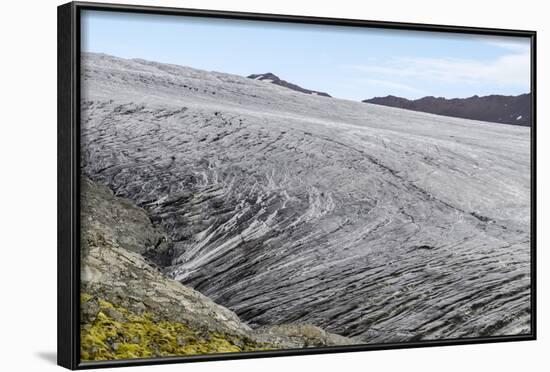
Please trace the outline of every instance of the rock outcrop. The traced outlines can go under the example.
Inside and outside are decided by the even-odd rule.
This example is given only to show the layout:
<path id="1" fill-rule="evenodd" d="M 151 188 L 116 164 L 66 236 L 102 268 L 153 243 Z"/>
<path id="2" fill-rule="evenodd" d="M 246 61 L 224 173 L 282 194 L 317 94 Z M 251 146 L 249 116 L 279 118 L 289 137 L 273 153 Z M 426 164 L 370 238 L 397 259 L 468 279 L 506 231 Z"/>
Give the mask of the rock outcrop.
<path id="1" fill-rule="evenodd" d="M 155 250 L 162 244 L 171 245 L 165 234 L 152 224 L 145 211 L 126 199 L 116 197 L 105 187 L 82 177 L 81 188 L 82 221 L 81 226 L 81 325 L 82 357 L 83 361 L 109 359 L 136 358 L 226 352 L 233 352 L 317 346 L 353 344 L 357 341 L 328 333 L 316 327 L 305 325 L 287 325 L 281 328 L 252 329 L 241 321 L 233 312 L 217 304 L 198 292 L 164 276 L 155 265 L 142 255 L 155 256 Z"/>

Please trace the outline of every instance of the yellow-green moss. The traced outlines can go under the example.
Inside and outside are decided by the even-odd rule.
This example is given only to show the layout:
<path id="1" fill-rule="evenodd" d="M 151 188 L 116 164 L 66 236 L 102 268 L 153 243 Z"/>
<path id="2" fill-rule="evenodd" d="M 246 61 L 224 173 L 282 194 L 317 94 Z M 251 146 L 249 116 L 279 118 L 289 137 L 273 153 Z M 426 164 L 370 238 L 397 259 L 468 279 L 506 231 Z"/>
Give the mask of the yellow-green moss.
<path id="1" fill-rule="evenodd" d="M 85 361 L 142 358 L 161 356 L 171 356 L 263 350 L 273 349 L 269 345 L 256 343 L 245 337 L 195 330 L 185 324 L 181 323 L 162 321 L 155 321 L 153 315 L 148 313 L 136 314 L 102 299 L 99 299 L 99 311 L 94 321 L 89 324 L 81 324 L 81 359 Z M 93 296 L 82 293 L 81 298 L 82 303 L 93 300 Z"/>
<path id="2" fill-rule="evenodd" d="M 81 296 L 81 303 L 87 302 L 88 301 L 92 299 L 93 297 L 90 295 L 85 293 L 81 293 L 80 298 Z"/>

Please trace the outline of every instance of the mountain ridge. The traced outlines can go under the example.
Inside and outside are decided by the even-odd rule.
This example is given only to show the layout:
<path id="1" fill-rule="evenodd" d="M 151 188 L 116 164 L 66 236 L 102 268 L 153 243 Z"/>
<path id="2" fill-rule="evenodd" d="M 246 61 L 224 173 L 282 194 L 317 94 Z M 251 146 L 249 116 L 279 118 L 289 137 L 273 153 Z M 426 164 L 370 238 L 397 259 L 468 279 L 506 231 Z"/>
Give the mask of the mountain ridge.
<path id="1" fill-rule="evenodd" d="M 297 85 L 281 79 L 276 75 L 270 72 L 262 74 L 252 74 L 247 76 L 247 78 L 260 81 L 265 81 L 277 85 L 306 94 L 322 96 L 331 98 L 332 96 L 327 93 L 308 89 L 301 87 Z"/>
<path id="2" fill-rule="evenodd" d="M 390 95 L 383 97 L 376 97 L 364 100 L 361 102 L 386 106 L 453 117 L 490 122 L 523 126 L 531 126 L 531 93 L 526 93 L 515 96 L 496 95 L 480 96 L 476 95 L 466 98 L 455 98 L 449 99 L 442 97 L 427 96 L 415 100 L 411 100 L 401 97 Z"/>

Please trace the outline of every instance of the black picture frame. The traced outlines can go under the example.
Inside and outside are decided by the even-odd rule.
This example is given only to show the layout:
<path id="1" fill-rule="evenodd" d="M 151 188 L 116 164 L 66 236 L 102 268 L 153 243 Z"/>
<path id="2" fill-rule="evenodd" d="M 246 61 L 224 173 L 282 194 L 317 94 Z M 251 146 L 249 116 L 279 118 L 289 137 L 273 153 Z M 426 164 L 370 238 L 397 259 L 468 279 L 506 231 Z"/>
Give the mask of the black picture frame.
<path id="1" fill-rule="evenodd" d="M 71 369 L 82 369 L 221 360 L 332 353 L 454 345 L 461 345 L 532 340 L 536 339 L 536 101 L 536 32 L 532 31 L 407 23 L 328 18 L 191 9 L 80 2 L 71 2 L 58 7 L 58 195 L 58 280 L 58 318 L 57 353 L 59 365 Z M 153 359 L 117 360 L 80 363 L 79 317 L 80 277 L 80 227 L 80 170 L 79 165 L 80 147 L 80 15 L 83 10 L 93 10 L 166 15 L 194 16 L 244 20 L 269 21 L 308 24 L 362 27 L 385 29 L 502 36 L 517 36 L 529 38 L 531 42 L 531 103 L 532 111 L 531 146 L 531 334 L 464 339 L 452 339 L 384 344 L 375 344 L 254 352 L 173 357 Z"/>

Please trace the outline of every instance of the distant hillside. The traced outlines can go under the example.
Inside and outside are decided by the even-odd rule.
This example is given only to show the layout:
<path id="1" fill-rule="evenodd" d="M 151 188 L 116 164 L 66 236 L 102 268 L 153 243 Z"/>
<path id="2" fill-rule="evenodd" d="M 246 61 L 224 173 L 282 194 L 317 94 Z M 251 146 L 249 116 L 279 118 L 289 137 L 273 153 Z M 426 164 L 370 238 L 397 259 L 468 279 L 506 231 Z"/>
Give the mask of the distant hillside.
<path id="1" fill-rule="evenodd" d="M 264 74 L 252 74 L 247 77 L 251 79 L 265 81 L 303 93 L 328 97 L 331 97 L 328 93 L 322 92 L 306 89 L 281 79 L 273 73 L 268 72 Z"/>
<path id="2" fill-rule="evenodd" d="M 501 123 L 525 126 L 531 126 L 531 93 L 515 96 L 492 95 L 483 97 L 475 96 L 463 99 L 456 98 L 454 99 L 438 98 L 430 96 L 415 100 L 410 100 L 395 96 L 377 97 L 362 101 L 369 103 L 418 111 L 461 118 Z"/>

